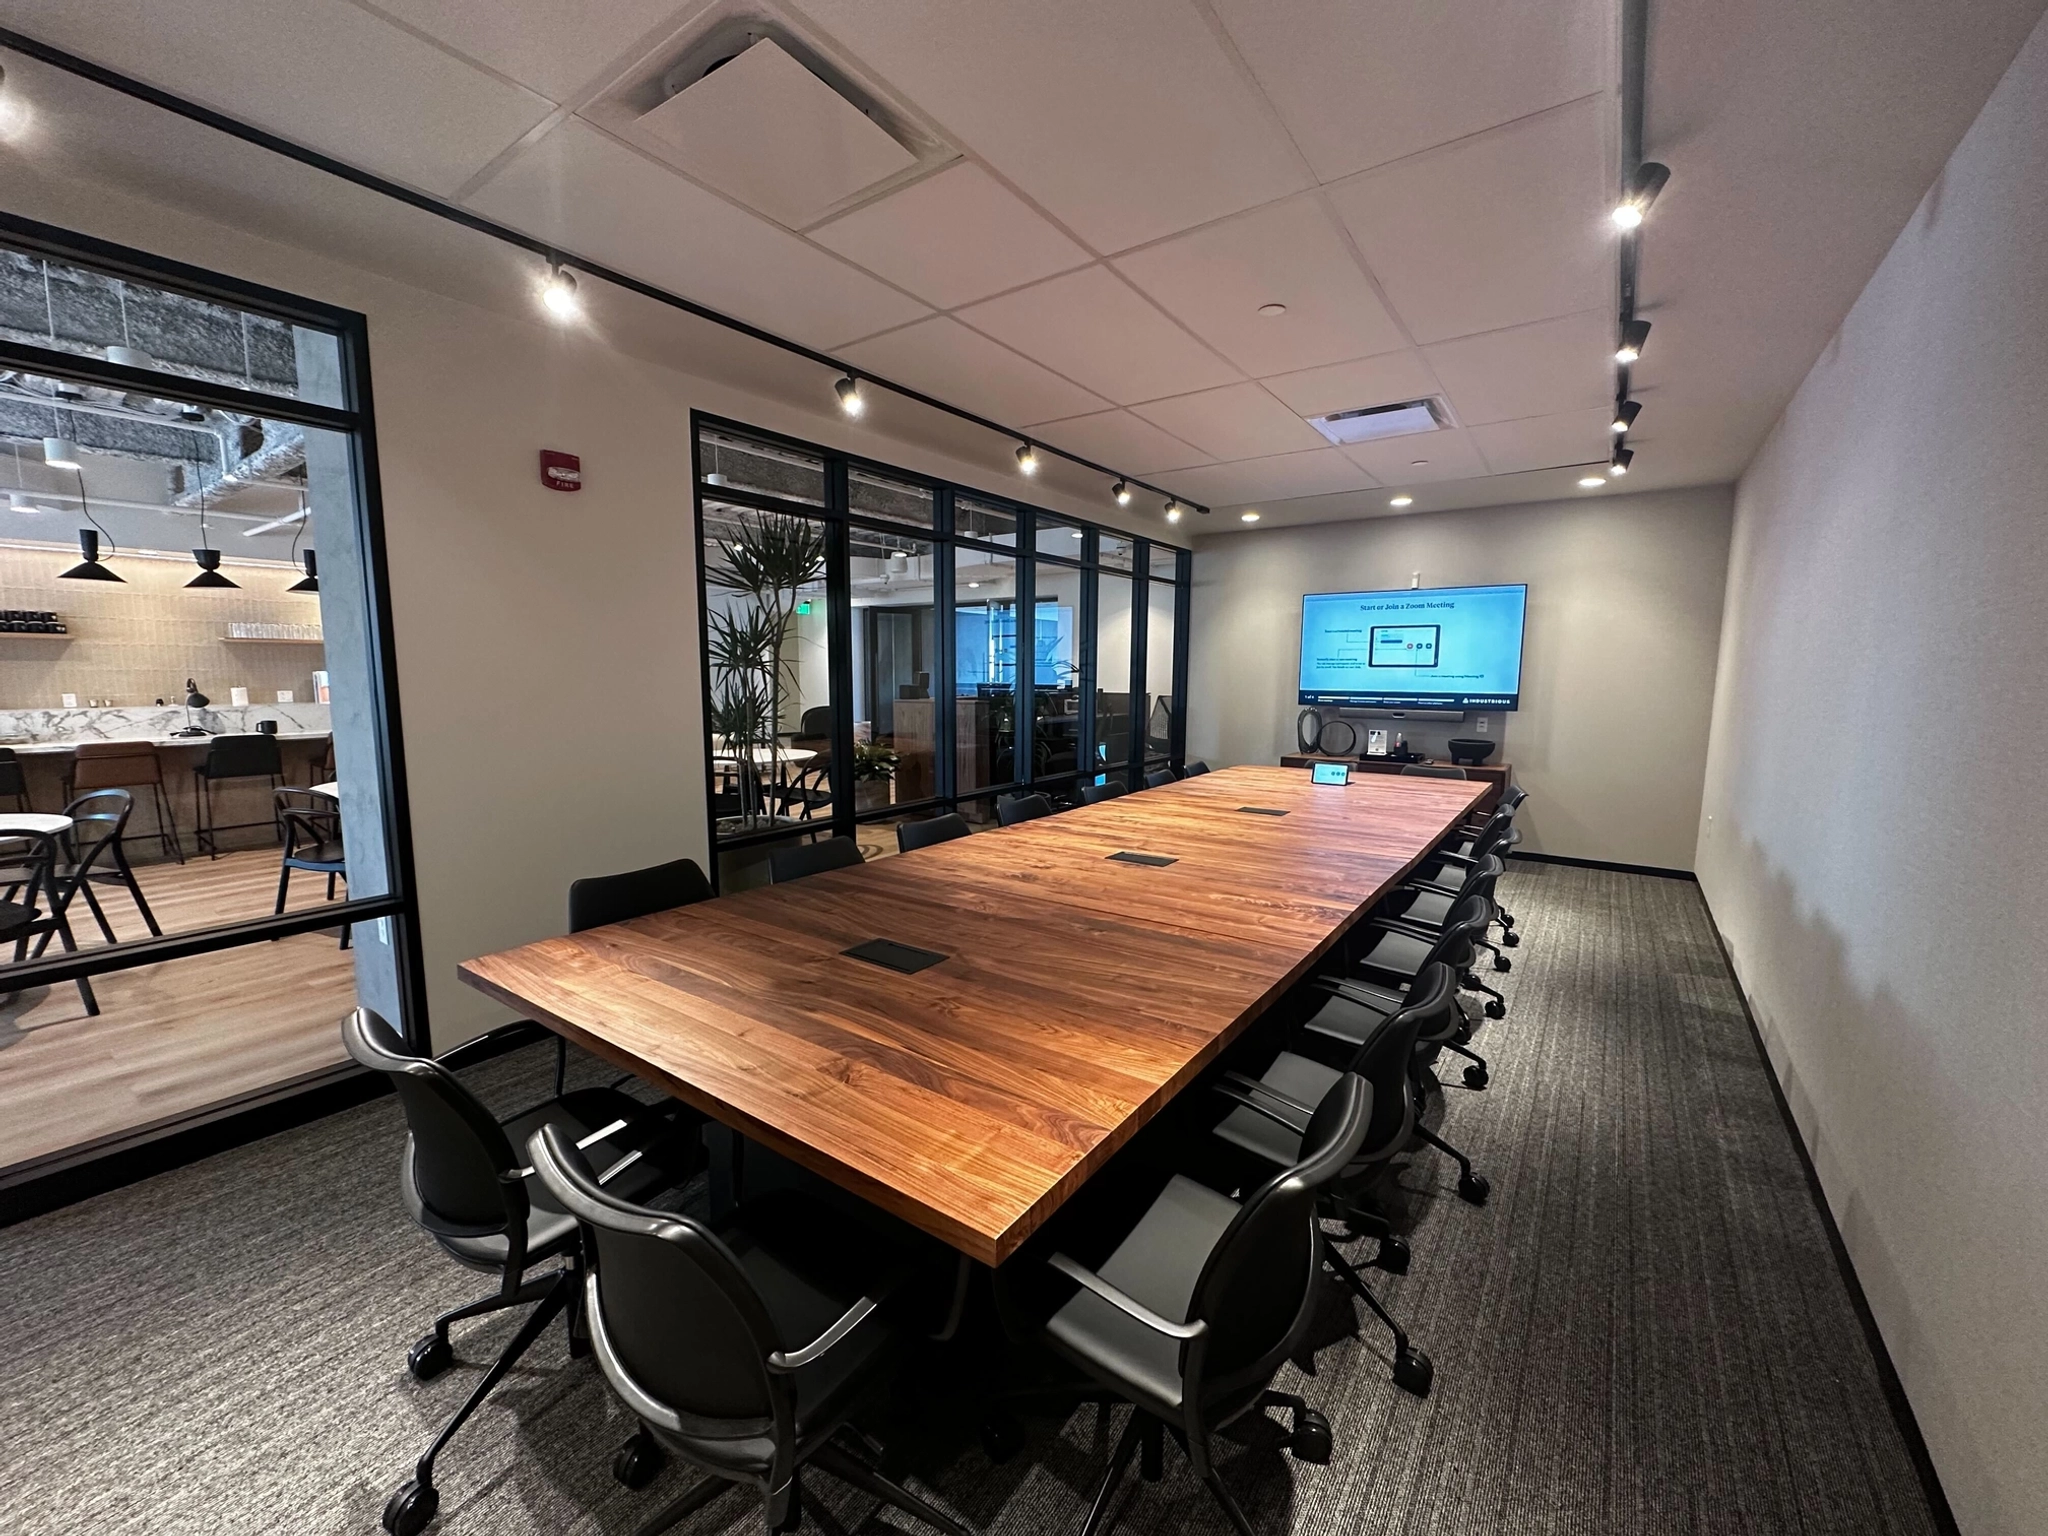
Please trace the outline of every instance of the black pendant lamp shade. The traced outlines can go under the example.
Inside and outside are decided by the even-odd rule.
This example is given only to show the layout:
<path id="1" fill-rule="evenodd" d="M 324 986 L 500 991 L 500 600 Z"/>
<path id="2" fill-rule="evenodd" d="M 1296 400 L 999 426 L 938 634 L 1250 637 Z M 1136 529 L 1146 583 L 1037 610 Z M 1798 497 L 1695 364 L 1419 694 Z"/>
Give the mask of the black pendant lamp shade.
<path id="1" fill-rule="evenodd" d="M 220 552 L 210 548 L 195 548 L 192 552 L 195 561 L 200 568 L 200 573 L 185 584 L 187 588 L 238 588 L 239 584 L 219 572 L 218 568 L 221 558 Z"/>
<path id="2" fill-rule="evenodd" d="M 78 536 L 83 559 L 80 563 L 60 573 L 60 579 L 73 579 L 121 583 L 125 580 L 99 561 L 99 533 L 92 529 L 81 529 Z"/>
<path id="3" fill-rule="evenodd" d="M 305 573 L 303 578 L 286 588 L 286 592 L 305 593 L 318 593 L 320 589 L 317 574 L 316 553 L 312 548 L 302 552 L 302 562 Z"/>

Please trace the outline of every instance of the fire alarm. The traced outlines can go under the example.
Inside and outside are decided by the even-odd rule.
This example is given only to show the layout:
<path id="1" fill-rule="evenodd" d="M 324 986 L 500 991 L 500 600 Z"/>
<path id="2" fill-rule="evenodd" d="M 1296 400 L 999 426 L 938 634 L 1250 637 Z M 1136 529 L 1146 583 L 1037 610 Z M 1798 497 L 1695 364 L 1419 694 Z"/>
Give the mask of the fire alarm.
<path id="1" fill-rule="evenodd" d="M 579 456 L 554 450 L 541 450 L 539 455 L 541 483 L 551 489 L 564 492 L 578 492 L 583 485 Z"/>

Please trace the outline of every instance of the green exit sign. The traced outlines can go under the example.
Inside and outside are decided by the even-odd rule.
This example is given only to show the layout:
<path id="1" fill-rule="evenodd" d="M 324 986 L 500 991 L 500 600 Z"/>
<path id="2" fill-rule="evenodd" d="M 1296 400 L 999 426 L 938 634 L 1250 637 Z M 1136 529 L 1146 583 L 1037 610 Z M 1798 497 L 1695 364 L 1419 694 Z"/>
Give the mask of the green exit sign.
<path id="1" fill-rule="evenodd" d="M 797 604 L 796 611 L 799 615 L 809 615 L 812 611 L 813 606 L 811 600 L 802 600 Z"/>

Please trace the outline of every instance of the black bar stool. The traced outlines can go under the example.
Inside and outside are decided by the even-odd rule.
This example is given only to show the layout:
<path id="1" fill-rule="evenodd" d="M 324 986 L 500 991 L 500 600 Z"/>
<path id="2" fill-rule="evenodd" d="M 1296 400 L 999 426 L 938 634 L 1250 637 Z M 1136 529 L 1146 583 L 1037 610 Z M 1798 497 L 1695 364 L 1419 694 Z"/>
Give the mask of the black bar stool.
<path id="1" fill-rule="evenodd" d="M 153 744 L 145 741 L 118 741 L 110 742 L 80 742 L 76 747 L 66 789 L 67 800 L 81 793 L 109 789 L 150 788 L 157 822 L 156 836 L 165 854 L 181 863 L 184 859 L 162 763 Z"/>
<path id="2" fill-rule="evenodd" d="M 273 793 L 283 781 L 281 756 L 276 738 L 266 734 L 217 735 L 210 740 L 206 757 L 194 768 L 195 822 L 195 847 L 208 853 L 209 858 L 218 858 L 217 831 L 260 827 L 263 822 L 216 825 L 212 797 L 214 784 L 239 779 L 266 778 Z M 274 812 L 269 822 L 281 842 L 283 834 Z"/>

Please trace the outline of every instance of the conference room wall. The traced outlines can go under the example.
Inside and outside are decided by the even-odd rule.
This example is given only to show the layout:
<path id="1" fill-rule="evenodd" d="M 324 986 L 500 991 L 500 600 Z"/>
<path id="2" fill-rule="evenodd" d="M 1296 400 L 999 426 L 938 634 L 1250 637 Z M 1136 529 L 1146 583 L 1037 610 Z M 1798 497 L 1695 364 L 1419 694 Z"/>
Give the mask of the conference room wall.
<path id="1" fill-rule="evenodd" d="M 1530 589 L 1521 709 L 1488 715 L 1489 730 L 1531 795 L 1523 819 L 1528 851 L 1665 868 L 1692 868 L 1721 607 L 1732 492 L 1725 486 L 1212 535 L 1198 540 L 1194 562 L 1188 755 L 1217 765 L 1271 761 L 1296 749 L 1300 602 L 1305 592 L 1405 588 L 1417 571 L 1424 586 L 1527 583 Z M 1410 723 L 1409 739 L 1438 753 L 1451 735 L 1474 733 L 1469 721 Z"/>
<path id="2" fill-rule="evenodd" d="M 701 686 L 690 487 L 689 412 L 697 408 L 995 492 L 1016 492 L 1015 477 L 882 432 L 620 353 L 591 328 L 554 328 L 529 303 L 513 314 L 355 266 L 21 159 L 10 163 L 9 211 L 367 314 L 427 995 L 435 1045 L 443 1050 L 511 1016 L 455 977 L 460 960 L 563 931 L 568 881 L 679 855 L 707 861 Z M 481 292 L 501 291 L 506 248 L 426 219 L 421 242 L 446 273 L 449 240 L 474 259 Z M 543 446 L 580 454 L 586 485 L 572 496 L 539 485 L 536 454 Z M 1107 519 L 1047 486 L 1034 502 Z M 394 263 L 416 254 L 388 237 Z M 991 463 L 1009 451 L 992 439 Z"/>
<path id="3" fill-rule="evenodd" d="M 2048 1156 L 2048 969 L 2041 872 L 2048 864 L 2048 818 L 2031 773 L 2048 755 L 2048 727 L 2039 704 L 2048 658 L 2048 185 L 2048 27 L 2026 44 L 1740 482 L 1699 848 L 1699 876 L 1961 1528 L 1973 1536 L 2036 1536 L 2048 1527 Z"/>

